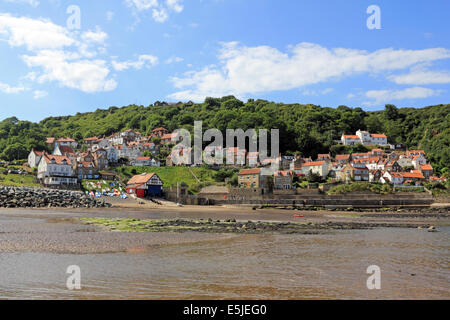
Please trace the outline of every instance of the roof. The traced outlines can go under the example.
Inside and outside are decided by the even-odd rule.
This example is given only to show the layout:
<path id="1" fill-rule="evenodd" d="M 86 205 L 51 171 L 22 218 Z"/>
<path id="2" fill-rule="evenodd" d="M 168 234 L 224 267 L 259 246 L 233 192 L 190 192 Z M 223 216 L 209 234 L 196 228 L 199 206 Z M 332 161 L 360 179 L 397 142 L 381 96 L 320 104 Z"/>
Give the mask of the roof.
<path id="1" fill-rule="evenodd" d="M 308 162 L 303 164 L 302 166 L 305 167 L 316 166 L 320 166 L 324 164 L 326 162 L 322 161 L 316 161 L 312 162 Z"/>
<path id="2" fill-rule="evenodd" d="M 405 172 L 401 174 L 404 176 L 402 177 L 407 178 L 424 179 L 426 178 L 421 174 L 423 173 L 415 172 Z"/>
<path id="3" fill-rule="evenodd" d="M 432 166 L 428 164 L 425 164 L 420 166 L 421 168 L 421 170 L 432 171 L 433 169 L 433 167 Z"/>
<path id="4" fill-rule="evenodd" d="M 338 160 L 342 160 L 349 159 L 350 157 L 350 155 L 348 154 L 345 154 L 341 155 L 336 155 L 335 159 L 336 158 Z"/>
<path id="5" fill-rule="evenodd" d="M 43 154 L 43 158 L 47 163 L 51 163 L 53 159 L 56 163 L 61 165 L 64 164 L 64 160 L 68 166 L 72 164 L 71 160 L 67 157 L 65 156 L 53 155 L 49 155 L 46 153 Z"/>
<path id="6" fill-rule="evenodd" d="M 386 138 L 388 137 L 384 134 L 370 134 L 371 137 L 378 138 Z"/>
<path id="7" fill-rule="evenodd" d="M 83 139 L 86 141 L 95 141 L 99 140 L 99 138 L 95 136 L 96 137 L 90 137 Z"/>
<path id="8" fill-rule="evenodd" d="M 162 139 L 173 139 L 171 138 L 175 135 L 172 133 L 166 133 L 168 134 L 164 134 L 161 138 Z"/>
<path id="9" fill-rule="evenodd" d="M 425 154 L 425 151 L 423 150 L 410 150 L 406 152 L 411 153 L 421 153 Z"/>
<path id="10" fill-rule="evenodd" d="M 139 185 L 147 183 L 155 174 L 156 173 L 144 173 L 142 174 L 133 176 L 127 183 L 127 185 L 130 185 L 134 184 Z"/>
<path id="11" fill-rule="evenodd" d="M 344 135 L 342 136 L 346 139 L 359 139 L 359 136 L 355 135 Z"/>
<path id="12" fill-rule="evenodd" d="M 318 158 L 323 157 L 331 157 L 330 154 L 318 154 Z"/>
<path id="13" fill-rule="evenodd" d="M 66 154 L 74 154 L 74 151 L 72 147 L 68 146 L 59 146 L 59 151 L 60 149 L 61 153 Z"/>
<path id="14" fill-rule="evenodd" d="M 259 174 L 261 170 L 260 168 L 255 168 L 251 169 L 244 169 L 239 172 L 239 175 L 250 175 Z"/>
<path id="15" fill-rule="evenodd" d="M 49 144 L 53 144 L 54 143 L 56 139 L 53 137 L 47 137 L 46 139 L 46 143 Z"/>
<path id="16" fill-rule="evenodd" d="M 294 175 L 293 174 L 292 171 L 286 170 L 288 171 L 278 171 L 273 174 L 276 176 L 281 176 L 285 177 Z"/>
<path id="17" fill-rule="evenodd" d="M 151 157 L 137 157 L 136 160 L 139 161 L 148 161 L 152 159 Z"/>
<path id="18" fill-rule="evenodd" d="M 58 142 L 77 142 L 72 138 L 67 137 L 65 138 L 61 138 L 56 141 Z"/>
<path id="19" fill-rule="evenodd" d="M 163 131 L 167 131 L 167 129 L 163 127 L 158 127 L 160 128 L 153 129 L 152 132 Z"/>

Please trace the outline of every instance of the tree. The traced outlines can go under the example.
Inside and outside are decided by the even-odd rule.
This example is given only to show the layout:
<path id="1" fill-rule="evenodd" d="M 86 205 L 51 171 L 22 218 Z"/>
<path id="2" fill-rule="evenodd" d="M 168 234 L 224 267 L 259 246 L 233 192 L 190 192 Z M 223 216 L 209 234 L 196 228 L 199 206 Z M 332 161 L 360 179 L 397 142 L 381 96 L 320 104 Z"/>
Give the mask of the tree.
<path id="1" fill-rule="evenodd" d="M 399 114 L 399 112 L 396 106 L 395 105 L 387 104 L 385 106 L 385 115 L 388 120 L 395 120 L 398 118 Z"/>

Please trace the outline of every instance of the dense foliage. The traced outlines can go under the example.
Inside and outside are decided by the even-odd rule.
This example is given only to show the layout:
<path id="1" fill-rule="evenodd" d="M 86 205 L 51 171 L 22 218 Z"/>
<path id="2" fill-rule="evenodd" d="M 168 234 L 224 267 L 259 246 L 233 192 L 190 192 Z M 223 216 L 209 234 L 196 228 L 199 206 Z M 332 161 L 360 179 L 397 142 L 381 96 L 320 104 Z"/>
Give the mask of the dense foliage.
<path id="1" fill-rule="evenodd" d="M 33 123 L 12 118 L 0 122 L 0 157 L 7 160 L 26 157 L 31 147 L 43 149 L 46 136 L 70 136 L 80 141 L 88 136 L 107 136 L 124 129 L 135 129 L 144 134 L 149 134 L 153 128 L 163 126 L 171 131 L 182 127 L 193 131 L 194 120 L 203 120 L 203 129 L 216 128 L 224 132 L 228 128 L 280 129 L 281 152 L 291 154 L 300 151 L 303 155 L 315 157 L 319 153 L 328 153 L 331 147 L 336 145 L 342 133 L 353 134 L 359 129 L 365 129 L 373 132 L 386 133 L 392 143 L 401 143 L 410 148 L 424 149 L 435 168 L 440 171 L 450 167 L 450 105 L 438 105 L 419 109 L 411 108 L 397 108 L 392 105 L 387 105 L 384 111 L 367 112 L 360 108 L 351 108 L 344 106 L 333 108 L 310 105 L 276 103 L 263 100 L 249 100 L 245 103 L 231 96 L 221 98 L 207 98 L 203 104 L 171 106 L 142 106 L 132 105 L 122 108 L 114 107 L 89 113 L 78 113 L 73 116 L 53 117 L 47 118 L 38 123 Z M 331 151 L 342 151 L 338 146 Z M 348 153 L 353 150 L 343 150 Z"/>

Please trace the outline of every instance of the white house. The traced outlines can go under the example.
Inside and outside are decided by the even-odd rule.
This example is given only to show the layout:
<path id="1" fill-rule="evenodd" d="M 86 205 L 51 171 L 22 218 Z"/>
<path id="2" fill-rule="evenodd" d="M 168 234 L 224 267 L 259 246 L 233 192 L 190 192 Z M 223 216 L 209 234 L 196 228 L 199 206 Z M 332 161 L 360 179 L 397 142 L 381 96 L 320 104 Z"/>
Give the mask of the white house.
<path id="1" fill-rule="evenodd" d="M 76 185 L 78 181 L 76 177 L 73 176 L 72 163 L 70 159 L 66 156 L 54 155 L 48 155 L 47 153 L 43 153 L 42 158 L 38 166 L 38 172 L 37 177 L 44 185 L 49 186 L 72 185 Z"/>
<path id="2" fill-rule="evenodd" d="M 315 161 L 311 162 L 303 163 L 301 169 L 302 167 L 302 174 L 307 175 L 311 172 L 320 175 L 322 178 L 327 177 L 330 170 L 330 162 L 328 161 Z"/>
<path id="3" fill-rule="evenodd" d="M 34 168 L 38 166 L 40 160 L 41 160 L 43 152 L 39 152 L 32 149 L 28 157 L 28 163 L 30 167 L 30 168 Z"/>
<path id="4" fill-rule="evenodd" d="M 421 165 L 423 165 L 427 163 L 427 159 L 422 155 L 417 155 L 419 156 L 414 156 L 411 161 L 415 169 L 420 169 Z"/>
<path id="5" fill-rule="evenodd" d="M 341 141 L 343 145 L 354 145 L 362 143 L 359 137 L 360 136 L 354 135 L 344 135 L 344 133 L 341 137 Z"/>
<path id="6" fill-rule="evenodd" d="M 342 134 L 341 139 L 342 144 L 347 145 L 363 144 L 364 145 L 388 145 L 387 140 L 387 136 L 384 134 L 372 134 L 366 131 L 364 131 L 358 130 L 355 135 L 348 135 Z"/>
<path id="7" fill-rule="evenodd" d="M 160 167 L 160 162 L 156 159 L 154 159 L 150 157 L 139 157 L 131 163 L 133 164 L 131 165 L 138 166 L 147 166 L 156 167 Z"/>
<path id="8" fill-rule="evenodd" d="M 387 136 L 384 134 L 372 134 L 366 131 L 357 130 L 356 134 L 360 139 L 362 144 L 365 145 L 387 145 Z"/>
<path id="9" fill-rule="evenodd" d="M 381 181 L 383 183 L 390 183 L 396 185 L 400 185 L 403 183 L 404 179 L 402 174 L 400 173 L 394 172 L 390 172 L 386 171 L 383 175 Z"/>

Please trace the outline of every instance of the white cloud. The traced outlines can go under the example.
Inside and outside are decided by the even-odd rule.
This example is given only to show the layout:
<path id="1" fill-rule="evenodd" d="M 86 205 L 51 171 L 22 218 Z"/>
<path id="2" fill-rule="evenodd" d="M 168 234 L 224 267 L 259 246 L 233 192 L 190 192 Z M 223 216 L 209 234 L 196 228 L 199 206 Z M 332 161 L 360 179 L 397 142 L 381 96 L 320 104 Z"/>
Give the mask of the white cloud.
<path id="1" fill-rule="evenodd" d="M 117 85 L 116 81 L 108 78 L 110 71 L 107 67 L 105 60 L 95 60 L 79 59 L 78 54 L 69 54 L 62 51 L 48 50 L 44 50 L 33 56 L 22 56 L 29 67 L 41 67 L 44 73 L 36 79 L 40 84 L 49 81 L 57 81 L 62 85 L 70 88 L 77 89 L 87 93 L 92 93 L 100 91 L 110 91 L 115 89 Z"/>
<path id="2" fill-rule="evenodd" d="M 308 43 L 301 43 L 290 48 L 288 52 L 282 52 L 277 49 L 268 46 L 248 47 L 241 45 L 236 42 L 223 43 L 218 57 L 220 66 L 206 66 L 202 70 L 188 72 L 182 77 L 172 77 L 172 83 L 180 90 L 168 96 L 175 99 L 192 99 L 201 100 L 208 96 L 221 96 L 231 94 L 242 96 L 249 94 L 265 93 L 280 90 L 288 90 L 359 74 L 389 72 L 409 68 L 420 63 L 427 63 L 437 60 L 450 58 L 450 50 L 442 48 L 426 49 L 422 50 L 382 49 L 372 52 L 360 50 L 341 48 L 329 49 L 316 44 Z"/>
<path id="3" fill-rule="evenodd" d="M 150 55 L 140 55 L 136 61 L 127 61 L 119 62 L 115 60 L 112 61 L 112 64 L 115 70 L 119 71 L 123 71 L 132 68 L 139 70 L 143 68 L 143 67 L 150 68 L 158 64 L 158 58 L 154 56 Z"/>
<path id="4" fill-rule="evenodd" d="M 106 17 L 108 21 L 112 21 L 114 17 L 115 13 L 111 11 L 107 11 L 106 16 Z"/>
<path id="5" fill-rule="evenodd" d="M 414 70 L 407 74 L 395 75 L 387 77 L 392 81 L 398 84 L 413 85 L 436 84 L 445 84 L 450 83 L 450 72 L 444 72 L 425 70 Z"/>
<path id="6" fill-rule="evenodd" d="M 40 99 L 46 97 L 48 94 L 48 92 L 39 90 L 35 90 L 33 93 L 34 100 L 35 99 Z"/>
<path id="7" fill-rule="evenodd" d="M 25 87 L 21 86 L 13 87 L 9 85 L 4 83 L 0 83 L 0 91 L 7 94 L 16 94 L 24 91 L 27 90 Z"/>
<path id="8" fill-rule="evenodd" d="M 393 100 L 414 99 L 419 99 L 426 98 L 439 95 L 441 92 L 441 90 L 435 90 L 427 88 L 419 87 L 412 87 L 408 88 L 399 90 L 371 90 L 366 92 L 365 95 L 368 99 L 373 99 L 373 101 L 365 102 L 362 104 L 369 106 L 374 106 L 389 102 Z"/>
<path id="9" fill-rule="evenodd" d="M 66 29 L 51 22 L 51 21 L 44 19 L 33 19 L 25 17 L 18 18 L 7 14 L 0 14 L 0 35 L 4 35 L 9 44 L 14 47 L 22 46 L 26 46 L 28 50 L 51 49 L 58 49 L 67 46 L 75 45 L 77 41 L 72 38 Z"/>
<path id="10" fill-rule="evenodd" d="M 36 7 L 41 3 L 37 0 L 5 0 L 5 2 L 13 3 L 24 4 L 28 4 L 32 6 L 32 7 Z"/>
<path id="11" fill-rule="evenodd" d="M 325 88 L 327 89 L 319 90 L 310 90 L 312 89 L 305 90 L 301 93 L 305 96 L 316 96 L 325 95 L 330 93 L 334 91 L 334 89 L 332 88 Z"/>
<path id="12" fill-rule="evenodd" d="M 114 90 L 118 83 L 113 79 L 109 78 L 110 72 L 105 60 L 91 59 L 99 53 L 105 52 L 104 42 L 107 38 L 107 34 L 97 27 L 95 31 L 87 31 L 81 34 L 72 33 L 65 28 L 43 19 L 33 19 L 25 17 L 16 17 L 5 14 L 0 14 L 0 37 L 7 41 L 13 47 L 24 46 L 30 52 L 21 56 L 29 68 L 40 68 L 39 72 L 34 70 L 24 77 L 28 80 L 40 82 L 54 81 L 63 86 L 89 93 Z"/>
<path id="13" fill-rule="evenodd" d="M 163 22 L 167 20 L 168 18 L 168 14 L 166 10 L 167 9 L 162 8 L 160 9 L 153 9 L 152 11 L 152 15 L 153 19 L 157 22 Z"/>
<path id="14" fill-rule="evenodd" d="M 169 17 L 169 10 L 178 13 L 183 11 L 184 7 L 181 3 L 181 0 L 125 0 L 126 5 L 131 8 L 136 16 L 140 13 L 151 9 L 152 17 L 155 21 L 161 23 L 166 21 Z"/>
<path id="15" fill-rule="evenodd" d="M 168 8 L 169 8 L 179 13 L 179 12 L 183 11 L 184 7 L 181 3 L 183 1 L 179 0 L 166 0 L 166 1 Z"/>
<path id="16" fill-rule="evenodd" d="M 126 0 L 127 5 L 136 9 L 139 11 L 142 11 L 150 9 L 151 8 L 156 7 L 160 4 L 158 4 L 158 0 Z"/>
<path id="17" fill-rule="evenodd" d="M 166 64 L 177 63 L 182 62 L 184 59 L 180 57 L 172 57 L 168 58 L 165 62 Z"/>
<path id="18" fill-rule="evenodd" d="M 82 40 L 83 40 L 89 43 L 104 43 L 105 41 L 108 37 L 108 35 L 104 32 L 97 26 L 96 29 L 96 31 L 91 31 L 91 30 L 84 32 L 81 36 Z"/>

